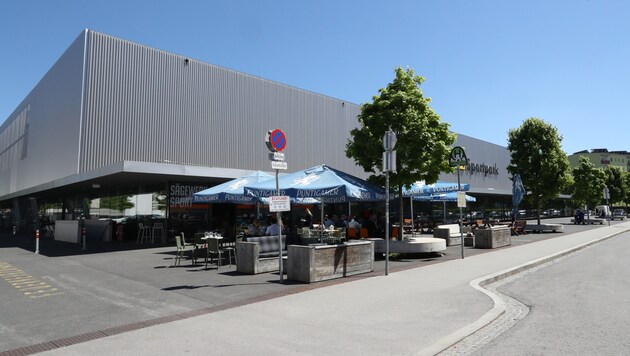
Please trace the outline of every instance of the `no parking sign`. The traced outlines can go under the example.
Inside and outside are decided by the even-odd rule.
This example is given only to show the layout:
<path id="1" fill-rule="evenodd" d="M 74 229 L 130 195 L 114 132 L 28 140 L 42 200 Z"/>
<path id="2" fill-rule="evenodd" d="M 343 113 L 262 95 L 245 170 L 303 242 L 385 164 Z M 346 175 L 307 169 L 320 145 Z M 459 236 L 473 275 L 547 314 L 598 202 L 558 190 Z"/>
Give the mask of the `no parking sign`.
<path id="1" fill-rule="evenodd" d="M 278 129 L 268 130 L 265 141 L 267 146 L 270 151 L 275 152 L 282 152 L 285 148 L 287 143 L 286 136 L 282 130 Z"/>

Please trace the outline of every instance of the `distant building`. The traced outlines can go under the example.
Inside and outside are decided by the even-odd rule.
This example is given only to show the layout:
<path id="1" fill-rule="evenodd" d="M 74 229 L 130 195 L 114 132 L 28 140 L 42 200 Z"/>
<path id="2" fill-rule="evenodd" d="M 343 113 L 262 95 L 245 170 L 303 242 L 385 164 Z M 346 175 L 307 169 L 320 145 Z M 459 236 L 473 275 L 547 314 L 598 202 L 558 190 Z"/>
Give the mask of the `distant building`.
<path id="1" fill-rule="evenodd" d="M 569 161 L 572 167 L 576 167 L 579 163 L 580 157 L 583 156 L 587 157 L 597 168 L 612 167 L 616 167 L 625 172 L 630 172 L 630 152 L 626 151 L 609 151 L 604 148 L 599 148 L 597 149 L 592 149 L 590 152 L 587 150 L 580 151 L 568 156 Z"/>

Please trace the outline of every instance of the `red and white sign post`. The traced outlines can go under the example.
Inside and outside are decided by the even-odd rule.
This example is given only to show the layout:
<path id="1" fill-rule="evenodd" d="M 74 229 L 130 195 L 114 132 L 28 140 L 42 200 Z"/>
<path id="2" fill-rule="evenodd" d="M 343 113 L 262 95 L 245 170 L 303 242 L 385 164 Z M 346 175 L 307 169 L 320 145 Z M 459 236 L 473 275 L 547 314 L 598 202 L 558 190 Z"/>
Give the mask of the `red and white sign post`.
<path id="1" fill-rule="evenodd" d="M 283 282 L 283 259 L 282 252 L 283 248 L 282 243 L 281 211 L 290 211 L 290 201 L 288 196 L 280 196 L 279 181 L 278 179 L 279 169 L 286 170 L 287 168 L 283 151 L 286 147 L 287 139 L 283 131 L 279 129 L 275 129 L 267 131 L 265 142 L 268 148 L 271 152 L 269 155 L 271 162 L 272 169 L 275 169 L 276 173 L 276 191 L 277 195 L 269 197 L 270 212 L 277 212 L 277 222 L 279 227 L 278 232 L 279 260 L 279 268 L 280 282 Z"/>

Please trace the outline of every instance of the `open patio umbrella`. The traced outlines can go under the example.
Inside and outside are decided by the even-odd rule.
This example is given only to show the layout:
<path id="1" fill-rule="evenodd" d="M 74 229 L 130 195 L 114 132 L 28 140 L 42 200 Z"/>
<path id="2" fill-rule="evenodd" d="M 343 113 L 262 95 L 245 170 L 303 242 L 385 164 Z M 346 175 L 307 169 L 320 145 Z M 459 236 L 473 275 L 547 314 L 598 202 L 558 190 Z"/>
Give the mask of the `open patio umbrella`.
<path id="1" fill-rule="evenodd" d="M 244 193 L 244 188 L 246 185 L 271 180 L 275 177 L 262 171 L 256 171 L 249 175 L 243 176 L 204 190 L 196 193 L 193 196 L 193 202 L 208 203 L 226 203 L 249 204 L 254 204 L 259 202 L 259 199 L 253 196 Z"/>
<path id="2" fill-rule="evenodd" d="M 457 183 L 446 182 L 442 181 L 438 181 L 432 184 L 427 184 L 423 181 L 417 181 L 408 188 L 403 186 L 403 197 L 416 196 L 425 196 L 445 193 L 458 191 L 459 187 Z M 470 184 L 461 184 L 461 191 L 468 191 L 470 188 Z"/>
<path id="3" fill-rule="evenodd" d="M 279 177 L 278 181 L 280 190 L 280 195 L 285 195 L 294 198 L 315 198 L 322 199 L 326 203 L 333 203 L 353 201 L 370 201 L 385 200 L 385 195 L 384 190 L 364 180 L 333 168 L 326 165 L 320 165 Z M 261 182 L 249 184 L 244 187 L 246 193 L 256 197 L 264 197 L 273 196 L 277 195 L 275 179 Z"/>
<path id="4" fill-rule="evenodd" d="M 441 181 L 431 184 L 427 184 L 422 179 L 421 181 L 417 181 L 407 188 L 405 185 L 403 188 L 403 197 L 411 197 L 410 202 L 412 225 L 414 220 L 413 215 L 413 200 L 419 200 L 428 201 L 424 199 L 416 199 L 417 197 L 430 196 L 452 192 L 460 191 L 460 185 L 462 191 L 467 191 L 471 188 L 469 184 L 461 184 Z"/>
<path id="5" fill-rule="evenodd" d="M 414 196 L 412 200 L 419 201 L 425 201 L 438 202 L 442 201 L 447 202 L 452 202 L 457 201 L 457 192 L 448 192 L 450 193 L 439 194 L 424 196 Z M 467 202 L 476 202 L 476 198 L 467 194 L 466 194 L 465 198 Z"/>
<path id="6" fill-rule="evenodd" d="M 359 178 L 325 165 L 319 165 L 279 177 L 278 182 L 280 194 L 298 199 L 311 198 L 317 198 L 322 205 L 321 218 L 323 224 L 323 203 L 337 203 L 355 201 L 376 201 L 385 199 L 385 193 L 383 189 Z M 245 186 L 245 192 L 259 198 L 277 195 L 275 179 Z"/>

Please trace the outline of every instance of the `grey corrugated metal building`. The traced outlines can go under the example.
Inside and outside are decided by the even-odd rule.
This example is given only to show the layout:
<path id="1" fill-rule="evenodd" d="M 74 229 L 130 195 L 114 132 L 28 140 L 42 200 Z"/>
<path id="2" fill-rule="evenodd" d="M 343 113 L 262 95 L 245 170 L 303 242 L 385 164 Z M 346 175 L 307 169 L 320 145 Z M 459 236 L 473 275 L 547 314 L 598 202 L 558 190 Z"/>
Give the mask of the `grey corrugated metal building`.
<path id="1" fill-rule="evenodd" d="M 212 65 L 85 29 L 2 126 L 0 168 L 0 200 L 29 196 L 59 196 L 67 188 L 74 193 L 95 194 L 93 186 L 103 191 L 113 188 L 124 191 L 142 186 L 145 192 L 168 181 L 199 181 L 202 177 L 206 183 L 237 177 L 253 170 L 271 170 L 263 135 L 270 129 L 281 128 L 288 137 L 286 156 L 291 171 L 324 163 L 359 176 L 364 173 L 340 152 L 349 136 L 349 132 L 357 123 L 358 105 Z"/>
<path id="2" fill-rule="evenodd" d="M 17 213 L 17 220 L 34 222 L 43 203 L 62 209 L 63 218 L 70 219 L 90 209 L 88 200 L 99 197 L 151 193 L 168 196 L 169 208 L 176 208 L 186 199 L 183 194 L 258 170 L 271 171 L 263 136 L 270 129 L 281 128 L 289 138 L 286 152 L 289 172 L 324 163 L 357 176 L 366 176 L 361 168 L 345 157 L 344 150 L 351 129 L 357 126 L 358 105 L 231 70 L 85 29 L 0 128 L 0 203 Z M 484 193 L 509 194 L 509 181 L 504 173 L 502 177 L 485 174 L 477 186 L 471 174 L 462 180 L 484 189 Z M 497 145 L 489 156 L 505 172 L 507 150 Z M 458 138 L 485 151 L 485 142 L 463 136 Z"/>

